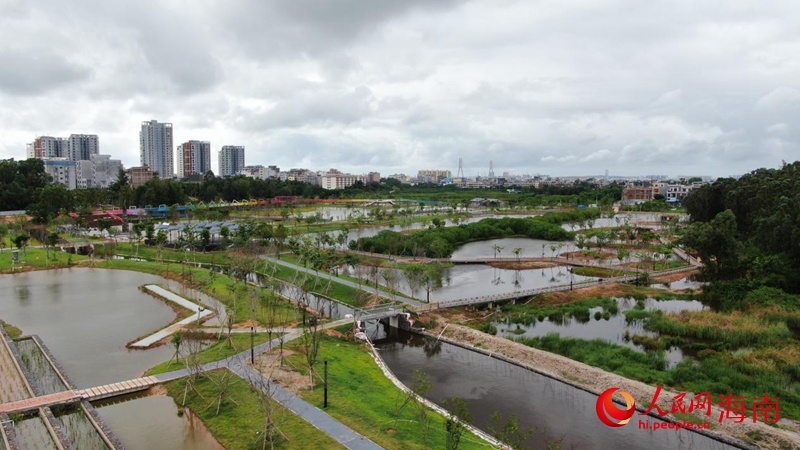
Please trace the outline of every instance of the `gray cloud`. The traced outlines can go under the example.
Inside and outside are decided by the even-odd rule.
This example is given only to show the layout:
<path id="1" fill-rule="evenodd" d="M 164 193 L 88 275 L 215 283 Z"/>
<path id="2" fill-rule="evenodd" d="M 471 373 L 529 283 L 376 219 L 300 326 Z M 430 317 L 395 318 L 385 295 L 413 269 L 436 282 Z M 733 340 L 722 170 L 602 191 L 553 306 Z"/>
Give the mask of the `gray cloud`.
<path id="1" fill-rule="evenodd" d="M 90 73 L 86 68 L 71 62 L 65 58 L 45 48 L 36 48 L 25 51 L 17 51 L 0 48 L 0 92 L 11 95 L 38 95 L 47 93 L 56 88 L 82 81 L 87 79 Z"/>
<path id="2" fill-rule="evenodd" d="M 485 174 L 492 159 L 497 173 L 599 174 L 606 168 L 613 174 L 677 173 L 735 174 L 796 159 L 800 148 L 800 128 L 795 123 L 800 111 L 800 33 L 794 23 L 800 7 L 791 0 L 758 3 L 752 0 L 732 0 L 720 6 L 687 1 L 635 3 L 607 0 L 585 3 L 506 1 L 331 1 L 293 0 L 211 3 L 146 1 L 120 4 L 98 0 L 42 1 L 0 0 L 0 117 L 5 125 L 0 157 L 22 157 L 25 144 L 39 134 L 64 135 L 75 131 L 100 133 L 102 146 L 129 165 L 138 164 L 138 123 L 152 118 L 175 124 L 175 140 L 208 139 L 215 150 L 228 142 L 247 146 L 248 162 L 291 167 L 413 173 L 422 168 L 456 169 L 461 157 L 469 174 Z"/>

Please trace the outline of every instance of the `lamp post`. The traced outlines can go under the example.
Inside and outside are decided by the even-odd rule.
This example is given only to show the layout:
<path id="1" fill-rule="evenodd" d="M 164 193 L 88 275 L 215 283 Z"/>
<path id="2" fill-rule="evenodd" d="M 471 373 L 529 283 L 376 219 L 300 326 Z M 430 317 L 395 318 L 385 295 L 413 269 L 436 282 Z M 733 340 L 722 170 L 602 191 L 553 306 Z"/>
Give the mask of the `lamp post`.
<path id="1" fill-rule="evenodd" d="M 254 358 L 254 326 L 252 326 L 250 327 L 251 331 L 251 364 L 255 365 Z"/>

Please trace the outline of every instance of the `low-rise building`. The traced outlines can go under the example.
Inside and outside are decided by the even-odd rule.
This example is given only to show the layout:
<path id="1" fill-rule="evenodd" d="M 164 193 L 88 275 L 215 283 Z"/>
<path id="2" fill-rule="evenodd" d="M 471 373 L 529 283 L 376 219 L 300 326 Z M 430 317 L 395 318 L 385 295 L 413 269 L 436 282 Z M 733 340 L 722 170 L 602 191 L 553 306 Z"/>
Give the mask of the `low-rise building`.
<path id="1" fill-rule="evenodd" d="M 139 166 L 135 167 L 132 167 L 126 170 L 125 172 L 131 186 L 134 189 L 144 184 L 148 181 L 159 178 L 158 172 L 149 168 L 148 166 Z"/>
<path id="2" fill-rule="evenodd" d="M 53 181 L 64 185 L 69 189 L 77 189 L 77 174 L 76 161 L 72 161 L 65 158 L 51 158 L 43 160 L 45 172 L 52 177 Z"/>

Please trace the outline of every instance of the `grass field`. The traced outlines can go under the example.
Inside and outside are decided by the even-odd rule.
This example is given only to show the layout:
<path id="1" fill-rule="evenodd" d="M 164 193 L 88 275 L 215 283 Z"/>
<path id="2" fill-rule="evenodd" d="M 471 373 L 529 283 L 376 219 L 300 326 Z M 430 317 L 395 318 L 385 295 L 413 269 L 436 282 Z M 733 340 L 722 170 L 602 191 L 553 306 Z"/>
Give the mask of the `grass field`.
<path id="1" fill-rule="evenodd" d="M 251 337 L 249 333 L 238 333 L 230 335 L 233 345 L 230 345 L 224 335 L 217 337 L 217 341 L 208 347 L 198 353 L 198 361 L 203 364 L 224 359 L 249 349 L 251 344 Z M 153 375 L 186 368 L 183 357 L 176 360 L 173 359 L 162 363 L 152 368 L 148 371 L 148 375 Z M 254 345 L 257 346 L 268 341 L 268 333 L 257 333 L 254 337 Z M 274 333 L 272 339 L 277 337 Z"/>
<path id="2" fill-rule="evenodd" d="M 329 360 L 329 406 L 325 411 L 338 420 L 372 439 L 386 449 L 399 449 L 445 448 L 446 431 L 444 418 L 431 410 L 428 445 L 424 442 L 423 430 L 412 408 L 407 406 L 402 412 L 398 412 L 406 395 L 385 377 L 363 344 L 356 344 L 334 337 L 322 336 L 316 371 L 322 373 L 322 360 Z M 288 357 L 287 362 L 304 374 L 308 374 L 305 358 L 301 353 L 299 339 L 288 344 L 298 352 Z M 321 406 L 323 398 L 322 380 L 317 379 L 315 389 L 301 392 L 300 396 L 314 405 Z M 462 438 L 460 449 L 471 449 L 486 448 L 486 443 L 470 433 L 466 433 Z"/>
<path id="3" fill-rule="evenodd" d="M 15 271 L 52 268 L 61 267 L 67 267 L 87 258 L 86 256 L 71 254 L 59 251 L 49 250 L 49 259 L 46 257 L 47 253 L 45 249 L 32 248 L 28 248 L 19 252 L 19 263 L 13 265 Z M 6 250 L 0 253 L 0 272 L 12 271 L 12 250 Z"/>
<path id="4" fill-rule="evenodd" d="M 251 450 L 262 449 L 264 424 L 266 416 L 262 409 L 261 394 L 257 392 L 245 381 L 233 375 L 228 386 L 228 396 L 222 404 L 218 413 L 214 401 L 219 390 L 213 380 L 218 380 L 222 375 L 222 371 L 215 371 L 200 379 L 195 385 L 196 390 L 187 396 L 186 407 L 200 418 L 216 439 L 228 450 Z M 338 449 L 344 447 L 321 431 L 275 402 L 273 400 L 273 420 L 281 435 L 275 436 L 274 449 Z M 166 385 L 169 395 L 178 403 L 182 402 L 185 386 L 185 378 L 171 382 Z"/>
<path id="5" fill-rule="evenodd" d="M 284 299 L 275 299 L 270 291 L 247 285 L 240 281 L 234 282 L 230 277 L 205 269 L 176 264 L 143 261 L 121 260 L 103 260 L 97 262 L 95 266 L 101 268 L 105 268 L 137 271 L 181 280 L 224 303 L 233 312 L 236 324 L 253 318 L 263 326 L 295 322 L 297 308 Z"/>

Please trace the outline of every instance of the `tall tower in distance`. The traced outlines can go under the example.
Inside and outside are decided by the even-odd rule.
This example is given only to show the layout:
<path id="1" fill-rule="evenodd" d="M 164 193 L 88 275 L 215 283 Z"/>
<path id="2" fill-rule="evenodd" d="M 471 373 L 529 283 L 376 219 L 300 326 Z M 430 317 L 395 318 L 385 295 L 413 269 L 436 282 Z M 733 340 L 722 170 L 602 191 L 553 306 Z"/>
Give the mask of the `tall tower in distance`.
<path id="1" fill-rule="evenodd" d="M 495 178 L 495 176 L 493 168 L 493 162 L 491 159 L 489 162 L 489 169 L 488 178 Z"/>
<path id="2" fill-rule="evenodd" d="M 211 143 L 207 141 L 191 140 L 177 146 L 177 160 L 178 178 L 185 178 L 195 174 L 204 175 L 211 169 L 210 156 Z"/>
<path id="3" fill-rule="evenodd" d="M 219 176 L 224 177 L 229 177 L 238 174 L 245 166 L 245 147 L 243 146 L 226 145 L 222 147 L 218 154 Z"/>
<path id="4" fill-rule="evenodd" d="M 175 174 L 174 170 L 173 149 L 173 128 L 171 123 L 160 123 L 155 120 L 142 122 L 140 134 L 140 159 L 141 163 L 158 172 L 160 178 L 174 178 Z"/>
<path id="5" fill-rule="evenodd" d="M 92 155 L 99 155 L 99 140 L 97 135 L 81 134 L 71 134 L 68 139 L 68 159 L 74 161 L 84 161 L 91 160 Z"/>
<path id="6" fill-rule="evenodd" d="M 456 178 L 464 179 L 463 166 L 463 162 L 462 158 L 459 158 L 459 161 L 457 174 Z"/>

